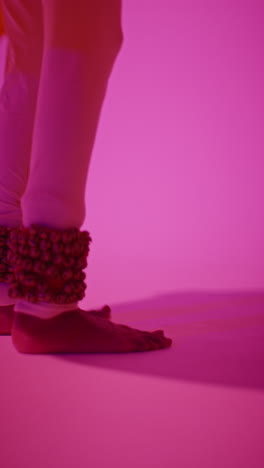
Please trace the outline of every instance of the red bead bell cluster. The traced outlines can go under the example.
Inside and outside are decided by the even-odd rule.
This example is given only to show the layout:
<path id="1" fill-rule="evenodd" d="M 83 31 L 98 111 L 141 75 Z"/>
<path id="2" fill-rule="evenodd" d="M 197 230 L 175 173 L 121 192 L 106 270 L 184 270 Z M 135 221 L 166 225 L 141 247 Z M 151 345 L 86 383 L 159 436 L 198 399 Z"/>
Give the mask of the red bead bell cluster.
<path id="1" fill-rule="evenodd" d="M 6 227 L 2 226 L 0 226 L 0 282 L 10 283 L 13 279 L 13 274 L 7 258 L 8 252 L 8 244 L 7 246 L 8 239 L 13 228 Z"/>
<path id="2" fill-rule="evenodd" d="M 84 281 L 86 276 L 82 270 L 87 266 L 87 256 L 89 252 L 89 244 L 92 240 L 88 231 L 81 231 L 76 228 L 61 230 L 33 225 L 29 228 L 21 227 L 12 230 L 7 241 L 8 249 L 7 259 L 11 267 L 11 285 L 8 293 L 10 297 L 15 299 L 22 298 L 34 303 L 41 302 L 48 302 L 58 304 L 65 304 L 75 302 L 84 298 L 85 294 L 86 285 Z"/>

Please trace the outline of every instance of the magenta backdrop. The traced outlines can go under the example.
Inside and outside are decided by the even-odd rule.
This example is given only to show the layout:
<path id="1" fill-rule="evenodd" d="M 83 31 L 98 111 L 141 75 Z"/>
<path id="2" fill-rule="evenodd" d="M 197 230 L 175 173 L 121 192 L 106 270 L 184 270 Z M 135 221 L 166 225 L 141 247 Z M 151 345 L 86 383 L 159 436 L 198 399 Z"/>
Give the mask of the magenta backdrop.
<path id="1" fill-rule="evenodd" d="M 264 3 L 260 0 L 181 0 L 124 0 L 123 11 L 124 44 L 113 71 L 102 112 L 87 185 L 87 216 L 83 227 L 90 231 L 93 239 L 87 272 L 87 294 L 84 306 L 114 305 L 113 321 L 147 330 L 164 329 L 167 336 L 174 338 L 172 348 L 151 353 L 36 356 L 22 355 L 14 351 L 10 337 L 0 339 L 0 454 L 2 468 L 84 468 L 136 467 L 143 468 L 260 468 L 264 467 L 263 434 L 264 409 L 263 338 L 263 295 L 225 295 L 222 290 L 245 289 L 264 289 L 263 214 L 263 85 Z M 208 293 L 188 294 L 194 289 L 220 291 L 218 297 Z"/>
<path id="2" fill-rule="evenodd" d="M 262 1 L 223 1 L 125 0 L 123 4 L 123 19 L 124 43 L 113 70 L 101 116 L 87 184 L 87 216 L 83 227 L 89 230 L 93 238 L 87 272 L 87 295 L 83 304 L 96 306 L 104 302 L 121 302 L 162 292 L 197 289 L 233 289 L 264 288 L 263 159 L 264 135 L 262 126 L 264 97 L 263 82 L 264 7 Z"/>

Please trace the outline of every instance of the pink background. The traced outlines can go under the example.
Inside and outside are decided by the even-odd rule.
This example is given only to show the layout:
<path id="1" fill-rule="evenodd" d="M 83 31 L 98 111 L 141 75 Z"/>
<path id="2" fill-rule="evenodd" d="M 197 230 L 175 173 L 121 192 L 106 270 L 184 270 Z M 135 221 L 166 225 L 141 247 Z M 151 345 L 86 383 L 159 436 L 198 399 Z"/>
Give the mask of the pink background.
<path id="1" fill-rule="evenodd" d="M 263 160 L 264 137 L 263 126 L 263 77 L 264 9 L 261 1 L 211 1 L 138 0 L 123 2 L 122 20 L 124 35 L 124 43 L 113 70 L 99 124 L 87 185 L 87 213 L 84 228 L 89 230 L 93 238 L 87 272 L 87 295 L 83 305 L 98 305 L 104 302 L 143 297 L 152 293 L 194 289 L 258 289 L 264 286 Z"/>
<path id="2" fill-rule="evenodd" d="M 87 227 L 95 237 L 90 260 L 90 299 L 95 298 L 98 288 L 109 301 L 119 298 L 123 300 L 159 292 L 195 289 L 251 289 L 264 287 L 263 152 L 264 145 L 263 118 L 264 94 L 263 90 L 264 76 L 263 47 L 264 41 L 264 9 L 261 1 L 161 1 L 125 1 L 123 15 L 124 45 L 113 71 L 96 141 L 87 188 Z M 100 280 L 104 270 L 105 282 Z"/>
<path id="3" fill-rule="evenodd" d="M 170 0 L 123 0 L 124 43 L 114 68 L 101 117 L 87 185 L 87 216 L 83 227 L 90 231 L 93 239 L 87 272 L 87 294 L 82 306 L 101 306 L 107 302 L 112 308 L 114 321 L 147 330 L 164 329 L 166 336 L 173 338 L 173 347 L 149 353 L 76 355 L 23 355 L 16 352 L 9 337 L 0 338 L 0 416 L 0 463 L 5 468 L 43 467 L 57 468 L 90 467 L 167 468 L 264 468 L 263 434 L 264 430 L 264 361 L 263 160 L 263 81 L 264 8 L 261 0 L 182 1 Z"/>

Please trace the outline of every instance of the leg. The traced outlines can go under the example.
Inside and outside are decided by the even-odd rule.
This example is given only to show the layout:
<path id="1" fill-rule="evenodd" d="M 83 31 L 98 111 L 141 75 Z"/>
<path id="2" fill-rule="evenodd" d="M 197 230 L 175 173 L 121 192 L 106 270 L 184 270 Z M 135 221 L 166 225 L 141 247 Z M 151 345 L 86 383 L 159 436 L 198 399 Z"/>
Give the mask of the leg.
<path id="1" fill-rule="evenodd" d="M 76 9 L 72 0 L 43 0 L 45 41 L 40 84 L 33 141 L 29 182 L 22 200 L 24 230 L 21 234 L 25 243 L 25 252 L 29 252 L 29 245 L 39 245 L 40 233 L 37 237 L 33 225 L 44 228 L 41 232 L 47 240 L 39 251 L 40 258 L 52 258 L 55 266 L 55 254 L 50 254 L 53 248 L 51 230 L 79 229 L 85 218 L 85 189 L 90 161 L 100 114 L 112 68 L 122 43 L 122 35 L 120 21 L 120 0 L 80 0 Z M 56 304 L 44 300 L 31 303 L 32 295 L 25 301 L 21 292 L 22 300 L 18 301 L 15 307 L 16 315 L 12 332 L 13 343 L 18 351 L 33 353 L 66 352 L 118 352 L 141 351 L 168 347 L 172 341 L 165 338 L 162 331 L 154 332 L 146 332 L 111 323 L 103 318 L 89 315 L 79 309 L 77 302 L 61 303 Z M 35 287 L 37 275 L 28 275 L 21 272 L 17 275 L 21 278 L 22 286 L 28 282 Z M 62 277 L 49 278 L 44 266 L 37 276 L 44 275 L 48 282 L 60 283 Z M 78 242 L 73 248 L 81 249 L 82 239 L 78 237 Z M 73 299 L 76 295 L 74 289 L 68 296 Z M 18 270 L 26 267 L 22 259 L 22 267 L 17 263 Z M 31 260 L 29 266 L 30 271 L 35 271 Z M 13 248 L 16 249 L 17 238 L 14 238 Z M 42 299 L 49 296 L 41 293 Z M 59 297 L 67 297 L 62 292 Z M 61 271 L 61 277 L 67 271 Z"/>
<path id="2" fill-rule="evenodd" d="M 26 191 L 21 201 L 23 212 L 23 222 L 26 227 L 36 224 L 53 228 L 64 229 L 74 227 L 80 228 L 85 218 L 85 187 L 100 114 L 106 92 L 108 81 L 113 65 L 122 43 L 122 32 L 120 22 L 120 0 L 100 0 L 96 2 L 89 0 L 80 0 L 76 9 L 72 0 L 44 0 L 43 4 L 44 26 L 44 49 L 32 148 L 29 180 Z M 73 303 L 72 308 L 76 307 L 78 303 Z"/>
<path id="3" fill-rule="evenodd" d="M 0 93 L 0 200 L 0 226 L 15 227 L 22 224 L 21 198 L 26 189 L 29 173 L 33 131 L 42 61 L 43 49 L 43 16 L 41 0 L 2 0 L 2 7 L 6 32 L 8 39 L 8 52 L 4 83 Z M 10 334 L 14 315 L 13 305 L 16 301 L 8 296 L 9 284 L 0 281 L 0 334 Z M 110 310 L 106 308 L 100 311 L 90 311 L 105 318 L 110 318 Z"/>
<path id="4" fill-rule="evenodd" d="M 32 151 L 30 176 L 28 185 L 22 201 L 24 226 L 36 223 L 59 228 L 80 227 L 85 219 L 85 187 L 100 114 L 105 96 L 109 78 L 116 57 L 121 47 L 121 36 L 119 0 L 79 0 L 77 9 L 72 0 L 43 0 L 45 39 L 41 78 Z"/>
<path id="5" fill-rule="evenodd" d="M 12 0 L 2 0 L 2 8 L 6 33 L 8 38 L 8 51 L 4 82 L 0 92 L 0 216 L 0 226 L 15 227 L 22 223 L 22 214 L 20 202 L 21 197 L 26 187 L 29 168 L 33 126 L 41 65 L 43 44 L 42 13 L 40 0 L 27 0 L 23 2 Z M 0 308 L 0 333 L 9 332 L 13 312 L 11 305 L 15 301 L 8 296 L 8 284 L 1 282 L 0 287 L 0 306 L 8 306 Z"/>

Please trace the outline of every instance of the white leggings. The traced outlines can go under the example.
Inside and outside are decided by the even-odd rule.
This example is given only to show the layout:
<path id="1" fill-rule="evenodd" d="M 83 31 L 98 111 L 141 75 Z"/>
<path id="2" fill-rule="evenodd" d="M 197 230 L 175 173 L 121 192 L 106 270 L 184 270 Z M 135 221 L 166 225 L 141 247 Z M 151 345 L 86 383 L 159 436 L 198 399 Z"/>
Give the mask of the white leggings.
<path id="1" fill-rule="evenodd" d="M 122 46 L 123 38 L 121 23 L 121 0 L 1 0 L 5 30 L 8 40 L 8 57 L 3 86 L 0 92 L 0 225 L 14 227 L 22 223 L 26 228 L 33 224 L 62 229 L 82 226 L 85 218 L 85 191 L 89 167 L 101 110 L 106 93 L 108 81 L 116 58 Z M 8 285 L 0 284 L 0 306 L 12 302 L 5 293 Z M 32 305 L 24 301 L 17 301 L 16 308 L 31 313 Z M 47 307 L 50 311 L 50 316 L 55 314 L 55 305 Z M 59 307 L 63 310 L 72 309 L 73 305 Z"/>

